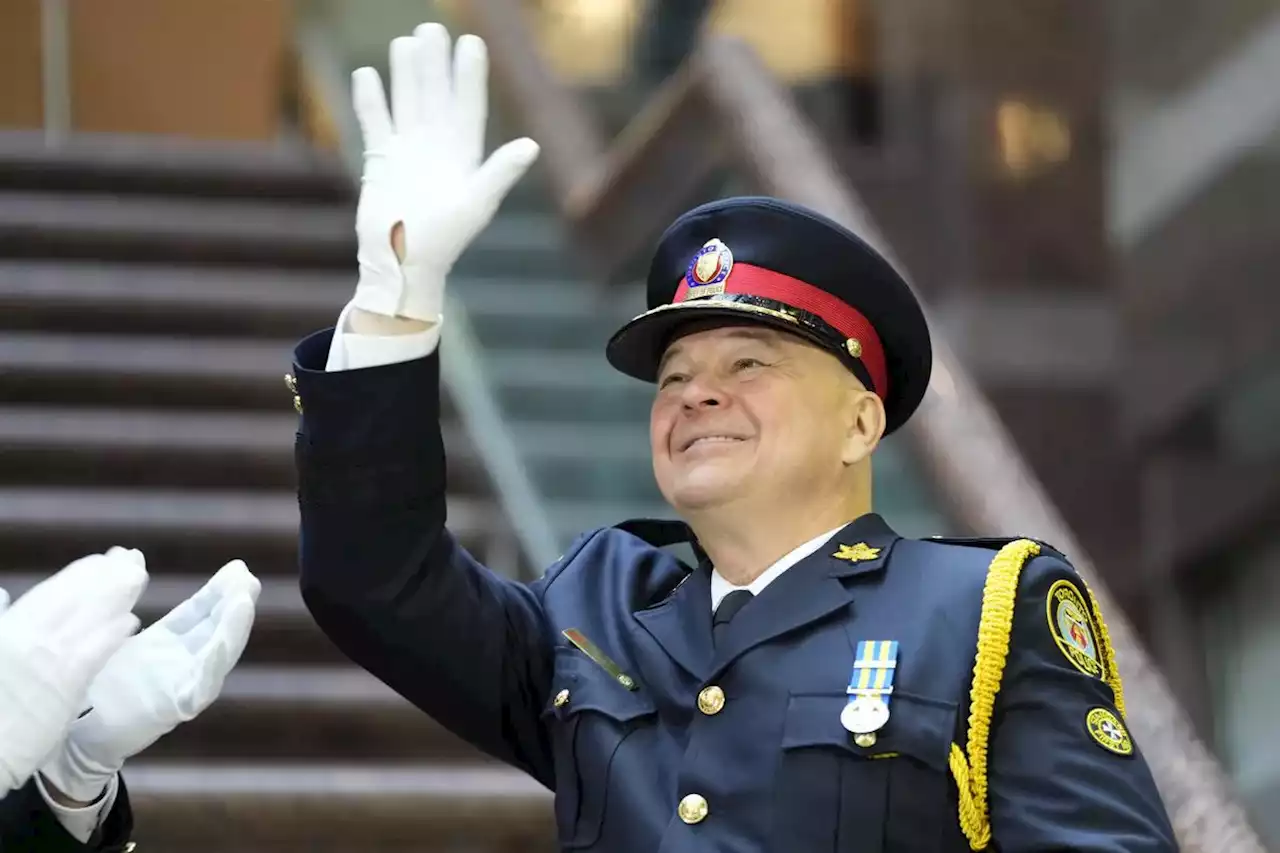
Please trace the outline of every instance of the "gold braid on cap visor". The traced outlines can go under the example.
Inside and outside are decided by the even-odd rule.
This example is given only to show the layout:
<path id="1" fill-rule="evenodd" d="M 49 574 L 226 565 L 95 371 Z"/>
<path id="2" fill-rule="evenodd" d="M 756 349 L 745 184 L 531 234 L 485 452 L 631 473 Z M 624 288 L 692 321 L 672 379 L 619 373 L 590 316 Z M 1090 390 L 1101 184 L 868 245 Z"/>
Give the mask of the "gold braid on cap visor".
<path id="1" fill-rule="evenodd" d="M 861 361 L 861 343 L 856 339 L 847 337 L 816 314 L 792 306 L 777 300 L 745 294 L 723 293 L 706 297 L 687 299 L 681 302 L 662 305 L 637 316 L 633 321 L 670 311 L 705 308 L 727 309 L 749 315 L 772 318 L 797 327 L 797 331 L 814 342 L 834 352 L 854 373 L 867 389 L 879 394 L 867 370 Z M 661 342 L 664 349 L 667 341 Z"/>

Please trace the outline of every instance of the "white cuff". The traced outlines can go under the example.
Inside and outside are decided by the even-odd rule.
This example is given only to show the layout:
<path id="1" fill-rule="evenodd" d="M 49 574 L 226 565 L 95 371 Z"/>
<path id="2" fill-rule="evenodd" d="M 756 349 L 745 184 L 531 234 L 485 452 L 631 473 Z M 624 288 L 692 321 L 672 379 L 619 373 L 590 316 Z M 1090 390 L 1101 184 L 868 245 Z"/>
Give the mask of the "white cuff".
<path id="1" fill-rule="evenodd" d="M 60 805 L 54 801 L 44 784 L 39 773 L 35 777 L 38 790 L 53 814 L 70 835 L 82 844 L 87 843 L 114 806 L 118 791 L 118 774 L 112 776 L 99 800 L 91 805 L 81 808 L 72 808 Z"/>
<path id="2" fill-rule="evenodd" d="M 342 311 L 335 326 L 325 372 L 333 372 L 389 365 L 423 358 L 435 351 L 440 341 L 440 327 L 442 320 L 420 333 L 387 336 L 356 334 L 348 331 L 348 315 L 354 304 L 350 302 Z"/>

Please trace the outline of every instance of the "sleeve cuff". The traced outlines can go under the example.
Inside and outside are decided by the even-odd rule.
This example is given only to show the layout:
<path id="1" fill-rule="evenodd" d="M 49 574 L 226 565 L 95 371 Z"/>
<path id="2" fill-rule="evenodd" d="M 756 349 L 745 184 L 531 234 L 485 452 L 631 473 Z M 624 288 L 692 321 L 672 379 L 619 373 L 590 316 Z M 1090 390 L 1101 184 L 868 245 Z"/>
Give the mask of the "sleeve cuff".
<path id="1" fill-rule="evenodd" d="M 118 792 L 118 774 L 111 777 L 103 794 L 97 802 L 82 808 L 71 808 L 59 804 L 52 798 L 39 774 L 36 774 L 36 786 L 50 811 L 69 834 L 81 843 L 87 843 L 113 808 Z"/>
<path id="2" fill-rule="evenodd" d="M 426 357 L 435 351 L 440 341 L 440 322 L 417 334 L 380 336 L 353 333 L 347 330 L 347 319 L 354 303 L 348 303 L 339 316 L 330 346 L 326 368 L 327 372 L 364 369 L 412 361 Z"/>

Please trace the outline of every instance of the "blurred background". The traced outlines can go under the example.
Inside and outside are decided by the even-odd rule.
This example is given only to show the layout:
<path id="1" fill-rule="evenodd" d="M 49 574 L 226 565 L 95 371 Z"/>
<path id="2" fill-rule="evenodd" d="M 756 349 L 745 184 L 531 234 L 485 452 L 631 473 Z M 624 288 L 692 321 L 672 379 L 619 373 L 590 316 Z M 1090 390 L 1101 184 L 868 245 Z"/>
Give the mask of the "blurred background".
<path id="1" fill-rule="evenodd" d="M 255 638 L 218 704 L 128 766 L 144 850 L 551 851 L 550 795 L 471 751 L 345 661 L 314 629 L 296 591 L 292 394 L 283 381 L 297 337 L 331 324 L 354 287 L 353 213 L 361 147 L 346 89 L 355 66 L 386 68 L 387 42 L 427 19 L 486 37 L 493 67 L 493 143 L 528 133 L 543 145 L 543 158 L 454 271 L 444 354 L 452 527 L 480 559 L 511 577 L 534 578 L 579 531 L 636 516 L 668 516 L 648 468 L 648 388 L 611 372 L 601 353 L 611 329 L 643 308 L 645 253 L 674 214 L 717 195 L 759 191 L 793 198 L 874 233 L 914 279 L 943 347 L 918 425 L 885 443 L 876 468 L 877 507 L 903 534 L 1031 535 L 1065 548 L 1104 599 L 1130 683 L 1129 712 L 1188 850 L 1223 853 L 1280 845 L 1280 239 L 1280 5 L 1272 0 L 475 0 L 0 0 L 0 583 L 15 594 L 77 556 L 118 543 L 143 548 L 154 573 L 146 611 L 162 614 L 228 558 L 243 557 L 265 582 Z M 1238 805 L 1251 823 L 1224 837 Z"/>

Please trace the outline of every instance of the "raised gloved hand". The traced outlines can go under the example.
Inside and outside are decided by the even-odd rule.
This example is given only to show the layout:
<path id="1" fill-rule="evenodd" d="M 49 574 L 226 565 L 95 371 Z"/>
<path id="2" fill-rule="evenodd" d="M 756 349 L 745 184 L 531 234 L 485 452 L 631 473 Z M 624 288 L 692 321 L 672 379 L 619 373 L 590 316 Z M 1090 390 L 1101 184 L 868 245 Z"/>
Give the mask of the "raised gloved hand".
<path id="1" fill-rule="evenodd" d="M 72 724 L 66 739 L 40 773 L 68 798 L 83 802 L 92 802 L 129 759 L 184 722 L 193 719 L 217 698 L 226 676 L 241 657 L 249 636 L 261 585 L 241 560 L 224 565 L 198 592 L 122 646 L 90 686 L 88 697 L 91 710 Z"/>
<path id="2" fill-rule="evenodd" d="M 55 749 L 78 714 L 84 709 L 90 682 L 137 629 L 139 621 L 131 612 L 147 583 L 147 574 L 139 552 L 113 548 L 111 552 L 83 557 L 37 585 L 10 605 L 8 594 L 0 589 L 0 796 L 24 784 Z"/>
<path id="3" fill-rule="evenodd" d="M 353 102 L 364 139 L 364 169 L 356 222 L 359 275 L 353 306 L 377 314 L 437 323 L 443 311 L 445 280 L 454 263 L 479 232 L 490 222 L 501 201 L 534 161 L 540 148 L 527 137 L 507 143 L 482 162 L 488 106 L 488 52 L 482 39 L 469 35 L 459 38 L 453 52 L 448 31 L 438 24 L 423 24 L 411 36 L 394 39 L 390 49 L 392 111 L 388 110 L 382 82 L 376 69 L 364 66 L 353 73 Z M 391 239 L 398 226 L 403 227 L 404 261 L 399 262 Z"/>

